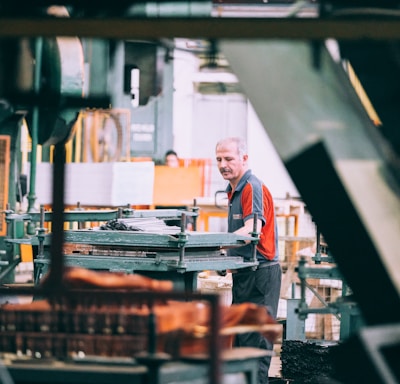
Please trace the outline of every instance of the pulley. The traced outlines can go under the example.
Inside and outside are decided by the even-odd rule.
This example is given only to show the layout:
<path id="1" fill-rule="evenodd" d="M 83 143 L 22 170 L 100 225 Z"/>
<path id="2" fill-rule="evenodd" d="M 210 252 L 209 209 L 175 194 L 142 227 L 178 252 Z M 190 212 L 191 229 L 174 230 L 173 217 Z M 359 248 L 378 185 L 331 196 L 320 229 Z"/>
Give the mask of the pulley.
<path id="1" fill-rule="evenodd" d="M 45 145 L 50 145 L 55 144 L 60 141 L 65 141 L 70 137 L 75 123 L 79 114 L 79 108 L 68 104 L 68 100 L 82 98 L 83 94 L 84 64 L 83 50 L 79 38 L 69 37 L 43 38 L 41 57 L 40 83 L 37 102 L 38 114 L 38 144 Z M 28 113 L 27 118 L 30 133 L 33 128 L 32 113 Z M 35 63 L 39 63 L 36 57 Z"/>

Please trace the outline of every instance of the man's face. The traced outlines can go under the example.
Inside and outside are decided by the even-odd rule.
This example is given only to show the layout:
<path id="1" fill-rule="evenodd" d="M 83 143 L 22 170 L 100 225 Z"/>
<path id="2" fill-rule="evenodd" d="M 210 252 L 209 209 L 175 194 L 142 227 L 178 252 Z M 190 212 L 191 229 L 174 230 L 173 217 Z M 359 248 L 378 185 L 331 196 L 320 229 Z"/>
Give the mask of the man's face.
<path id="1" fill-rule="evenodd" d="M 168 154 L 170 155 L 166 156 L 165 162 L 165 166 L 166 165 L 170 167 L 179 167 L 179 159 L 173 154 Z"/>
<path id="2" fill-rule="evenodd" d="M 235 142 L 230 142 L 224 144 L 217 147 L 216 152 L 216 158 L 218 167 L 220 172 L 224 179 L 236 185 L 247 169 L 247 155 L 240 156 L 238 152 L 237 146 Z"/>

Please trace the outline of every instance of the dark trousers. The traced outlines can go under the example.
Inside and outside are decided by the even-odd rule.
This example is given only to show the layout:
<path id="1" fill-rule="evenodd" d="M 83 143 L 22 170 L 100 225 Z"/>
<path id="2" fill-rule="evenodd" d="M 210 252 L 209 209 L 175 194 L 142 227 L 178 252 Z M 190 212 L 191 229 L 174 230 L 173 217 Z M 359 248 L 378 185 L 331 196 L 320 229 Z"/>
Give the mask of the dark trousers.
<path id="1" fill-rule="evenodd" d="M 272 317 L 276 319 L 280 295 L 282 272 L 279 264 L 274 264 L 269 266 L 257 269 L 256 272 L 250 269 L 240 270 L 233 274 L 233 287 L 232 291 L 233 297 L 233 304 L 238 304 L 246 302 L 251 302 L 256 304 L 265 306 Z M 237 335 L 235 339 L 235 347 L 254 347 L 271 351 L 273 350 L 273 343 L 259 333 L 247 333 Z M 259 384 L 268 384 L 268 373 L 271 361 L 271 356 L 267 356 L 260 359 L 258 378 Z"/>

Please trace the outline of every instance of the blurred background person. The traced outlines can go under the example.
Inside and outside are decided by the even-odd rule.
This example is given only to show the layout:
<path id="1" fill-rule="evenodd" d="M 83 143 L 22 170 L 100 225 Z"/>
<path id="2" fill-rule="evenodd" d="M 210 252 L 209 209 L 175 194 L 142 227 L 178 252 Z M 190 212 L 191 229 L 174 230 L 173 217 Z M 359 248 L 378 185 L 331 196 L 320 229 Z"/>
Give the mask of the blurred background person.
<path id="1" fill-rule="evenodd" d="M 165 165 L 171 167 L 178 167 L 180 166 L 179 162 L 179 158 L 177 154 L 174 150 L 171 149 L 166 152 L 164 158 Z"/>

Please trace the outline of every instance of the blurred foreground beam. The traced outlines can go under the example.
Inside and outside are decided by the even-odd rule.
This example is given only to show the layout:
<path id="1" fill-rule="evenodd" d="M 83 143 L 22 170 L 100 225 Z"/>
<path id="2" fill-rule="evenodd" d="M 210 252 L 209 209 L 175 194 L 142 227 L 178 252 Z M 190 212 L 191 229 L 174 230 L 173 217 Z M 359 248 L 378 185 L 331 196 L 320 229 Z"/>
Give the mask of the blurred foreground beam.
<path id="1" fill-rule="evenodd" d="M 45 18 L 4 18 L 0 19 L 0 37 L 49 36 L 68 36 L 91 37 L 117 39 L 140 38 L 212 38 L 261 38 L 308 39 L 324 39 L 328 38 L 345 39 L 400 39 L 400 20 L 376 18 L 360 19 L 326 20 L 314 18 L 307 19 L 303 18 L 299 19 L 289 18 L 284 19 L 268 18 L 144 18 L 137 19 L 127 18 L 84 18 L 80 19 L 66 18 L 53 19 Z"/>

